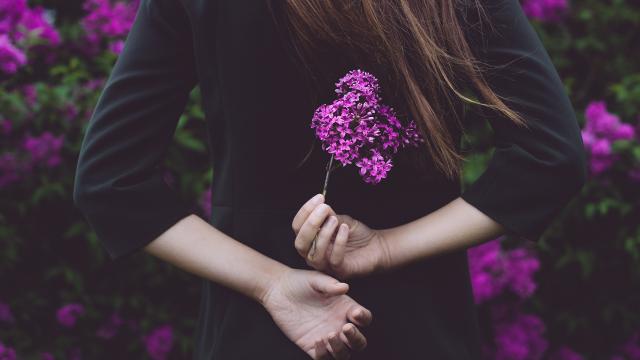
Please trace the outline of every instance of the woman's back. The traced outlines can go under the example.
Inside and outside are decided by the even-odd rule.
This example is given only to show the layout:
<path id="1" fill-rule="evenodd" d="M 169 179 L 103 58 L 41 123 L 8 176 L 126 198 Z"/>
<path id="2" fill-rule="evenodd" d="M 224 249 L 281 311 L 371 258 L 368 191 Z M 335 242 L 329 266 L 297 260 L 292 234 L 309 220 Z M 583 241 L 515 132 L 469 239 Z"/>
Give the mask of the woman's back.
<path id="1" fill-rule="evenodd" d="M 316 141 L 310 122 L 315 108 L 333 97 L 333 83 L 351 68 L 370 68 L 366 58 L 356 61 L 345 54 L 330 51 L 324 54 L 325 76 L 314 86 L 296 60 L 284 34 L 274 21 L 266 1 L 142 0 L 136 23 L 98 103 L 81 157 L 85 179 L 107 179 L 111 182 L 92 182 L 94 198 L 110 199 L 87 216 L 114 259 L 135 251 L 178 219 L 189 214 L 191 205 L 184 203 L 163 181 L 157 168 L 193 86 L 200 85 L 206 119 L 213 171 L 211 225 L 270 257 L 295 268 L 309 268 L 294 247 L 293 216 L 310 195 L 321 191 L 328 157 Z M 470 359 L 479 357 L 479 340 L 465 251 L 457 251 L 389 272 L 351 280 L 349 294 L 374 313 L 374 322 L 363 331 L 369 340 L 366 351 L 353 357 L 365 359 Z M 326 200 L 337 213 L 347 213 L 374 228 L 386 228 L 411 221 L 437 209 L 460 195 L 460 181 L 447 179 L 427 162 L 426 170 L 416 164 L 419 150 L 408 148 L 397 153 L 391 173 L 377 186 L 363 182 L 354 165 L 333 171 Z M 261 306 L 245 296 L 204 279 L 194 358 L 223 360 L 260 358 L 305 359 L 309 356 L 288 340 Z M 519 45 L 521 51 L 534 50 L 537 41 L 516 0 L 497 0 L 488 5 L 503 7 L 492 16 L 496 23 L 511 21 L 518 37 L 493 38 L 488 50 Z M 117 223 L 134 225 L 138 226 L 128 234 L 110 225 Z M 495 169 L 484 178 L 486 184 L 505 170 Z M 545 52 L 528 60 L 549 62 Z M 450 127 L 457 145 L 461 137 L 458 129 Z M 551 91 L 561 91 L 557 83 L 549 83 Z M 402 99 L 389 99 L 402 109 Z M 121 139 L 107 144 L 108 139 Z"/>

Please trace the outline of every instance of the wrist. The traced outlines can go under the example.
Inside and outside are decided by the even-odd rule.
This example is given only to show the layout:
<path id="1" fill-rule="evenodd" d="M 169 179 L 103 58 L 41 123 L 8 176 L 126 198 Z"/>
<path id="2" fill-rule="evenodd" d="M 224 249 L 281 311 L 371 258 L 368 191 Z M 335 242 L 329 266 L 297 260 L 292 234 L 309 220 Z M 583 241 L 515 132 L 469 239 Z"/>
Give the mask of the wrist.
<path id="1" fill-rule="evenodd" d="M 378 257 L 377 263 L 375 267 L 377 272 L 384 272 L 389 270 L 394 267 L 393 263 L 392 246 L 393 233 L 390 228 L 388 229 L 381 229 L 377 230 L 380 240 L 380 253 Z"/>
<path id="2" fill-rule="evenodd" d="M 294 269 L 286 265 L 275 261 L 274 262 L 273 266 L 261 273 L 261 275 L 257 282 L 256 286 L 253 292 L 252 297 L 259 303 L 264 307 L 265 306 L 269 296 L 269 294 L 274 287 L 282 276 L 289 271 Z"/>

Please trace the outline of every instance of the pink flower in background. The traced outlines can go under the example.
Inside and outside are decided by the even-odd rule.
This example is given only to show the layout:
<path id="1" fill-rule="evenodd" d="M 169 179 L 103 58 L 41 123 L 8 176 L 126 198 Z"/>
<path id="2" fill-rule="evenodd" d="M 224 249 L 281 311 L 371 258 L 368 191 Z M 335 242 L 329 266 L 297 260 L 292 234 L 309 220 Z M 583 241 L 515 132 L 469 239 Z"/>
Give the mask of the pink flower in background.
<path id="1" fill-rule="evenodd" d="M 566 14 L 568 7 L 567 0 L 522 0 L 522 6 L 523 10 L 528 17 L 534 19 L 546 22 L 559 21 Z"/>
<path id="2" fill-rule="evenodd" d="M 85 309 L 83 305 L 78 303 L 70 303 L 59 308 L 56 314 L 58 322 L 62 325 L 69 328 L 74 326 L 76 322 L 77 318 L 85 313 Z"/>
<path id="3" fill-rule="evenodd" d="M 491 359 L 500 360 L 534 360 L 541 359 L 548 347 L 548 341 L 544 338 L 545 326 L 543 322 L 538 316 L 530 314 L 523 313 L 516 309 L 512 309 L 506 305 L 497 305 L 492 308 L 492 317 L 494 325 L 494 335 L 495 347 Z"/>
<path id="4" fill-rule="evenodd" d="M 581 131 L 583 143 L 590 156 L 590 170 L 593 175 L 597 175 L 601 174 L 610 168 L 618 158 L 617 154 L 613 153 L 612 148 L 612 142 L 619 140 L 627 140 L 634 139 L 637 135 L 633 126 L 621 122 L 618 116 L 607 111 L 606 105 L 604 101 L 592 101 L 587 107 L 585 111 L 585 117 L 586 121 L 585 126 Z"/>
<path id="5" fill-rule="evenodd" d="M 61 41 L 60 35 L 48 18 L 47 12 L 45 10 L 42 6 L 36 6 L 28 11 L 24 11 L 17 25 L 17 30 L 14 35 L 14 40 L 18 42 L 30 37 L 34 37 L 40 40 L 44 40 L 49 45 L 59 45 Z"/>
<path id="6" fill-rule="evenodd" d="M 42 49 L 60 44 L 60 38 L 59 34 L 52 23 L 47 12 L 42 6 L 38 5 L 32 8 L 28 8 L 26 0 L 4 0 L 0 2 L 0 70 L 7 74 L 13 74 L 17 72 L 19 68 L 27 64 L 28 60 L 25 54 L 26 50 L 34 50 L 38 52 Z M 52 55 L 48 52 L 47 56 Z"/>
<path id="7" fill-rule="evenodd" d="M 55 358 L 52 354 L 47 352 L 43 352 L 42 354 L 41 352 L 41 360 L 55 360 Z"/>
<path id="8" fill-rule="evenodd" d="M 475 302 L 479 304 L 498 296 L 508 289 L 523 299 L 532 295 L 536 288 L 534 277 L 535 272 L 539 269 L 540 263 L 532 251 L 524 248 L 518 248 L 504 251 L 501 246 L 500 237 L 468 249 L 469 266 Z"/>
<path id="9" fill-rule="evenodd" d="M 113 52 L 114 53 L 119 55 L 122 51 L 124 47 L 124 40 L 116 40 L 109 44 L 109 50 Z"/>
<path id="10" fill-rule="evenodd" d="M 43 164 L 49 167 L 54 167 L 60 164 L 62 159 L 61 158 L 60 152 L 64 142 L 64 135 L 54 136 L 51 132 L 47 131 L 38 136 L 33 136 L 27 135 L 24 140 L 22 147 L 31 155 L 32 165 Z"/>
<path id="11" fill-rule="evenodd" d="M 101 49 L 101 43 L 105 38 L 108 42 L 108 49 L 114 53 L 119 54 L 123 46 L 123 41 L 128 33 L 135 19 L 136 12 L 139 5 L 139 0 L 129 1 L 87 0 L 83 3 L 83 8 L 88 14 L 80 21 L 85 31 L 85 40 L 88 46 L 89 53 L 94 54 Z"/>
<path id="12" fill-rule="evenodd" d="M 27 58 L 23 51 L 17 48 L 11 41 L 9 37 L 5 34 L 0 34 L 0 68 L 4 72 L 8 74 L 12 74 L 16 73 L 18 69 L 27 63 Z"/>
<path id="13" fill-rule="evenodd" d="M 169 325 L 163 325 L 154 329 L 147 335 L 143 338 L 147 352 L 153 360 L 162 360 L 166 359 L 172 348 L 174 339 L 173 338 L 173 328 Z"/>

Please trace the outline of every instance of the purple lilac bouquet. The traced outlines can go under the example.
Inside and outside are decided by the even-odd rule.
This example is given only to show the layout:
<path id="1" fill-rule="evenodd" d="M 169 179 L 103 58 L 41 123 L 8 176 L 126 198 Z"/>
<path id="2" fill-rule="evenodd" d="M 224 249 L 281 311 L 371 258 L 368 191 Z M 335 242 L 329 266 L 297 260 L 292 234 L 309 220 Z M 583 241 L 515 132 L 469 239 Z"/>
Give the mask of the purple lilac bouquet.
<path id="1" fill-rule="evenodd" d="M 340 96 L 330 104 L 322 104 L 316 109 L 311 122 L 311 126 L 322 143 L 322 149 L 331 154 L 327 170 L 322 194 L 326 194 L 326 189 L 334 158 L 344 166 L 354 164 L 359 168 L 359 172 L 366 183 L 378 184 L 392 168 L 392 156 L 401 148 L 408 146 L 415 146 L 424 141 L 417 131 L 415 122 L 411 120 L 406 127 L 400 123 L 393 108 L 380 102 L 378 79 L 368 72 L 357 69 L 350 71 L 336 83 L 335 93 Z"/>

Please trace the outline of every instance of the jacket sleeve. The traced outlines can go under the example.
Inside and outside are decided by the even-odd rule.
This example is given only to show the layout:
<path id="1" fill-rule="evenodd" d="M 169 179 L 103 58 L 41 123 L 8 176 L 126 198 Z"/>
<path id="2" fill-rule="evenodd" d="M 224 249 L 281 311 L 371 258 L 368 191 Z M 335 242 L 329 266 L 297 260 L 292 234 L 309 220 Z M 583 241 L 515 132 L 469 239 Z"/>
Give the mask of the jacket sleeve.
<path id="1" fill-rule="evenodd" d="M 525 15 L 518 0 L 493 0 L 484 2 L 486 12 L 494 26 L 494 32 L 483 23 L 481 37 L 478 30 L 471 36 L 478 51 L 476 55 L 479 60 L 490 65 L 492 69 L 484 76 L 492 89 L 513 109 L 519 112 L 529 124 L 530 128 L 519 127 L 509 119 L 496 111 L 484 109 L 471 111 L 471 120 L 487 119 L 493 131 L 495 149 L 485 171 L 462 192 L 461 198 L 505 227 L 507 235 L 538 242 L 543 233 L 566 205 L 583 188 L 587 175 L 586 153 L 584 149 L 579 125 L 574 110 L 557 72 L 543 44 Z"/>
<path id="2" fill-rule="evenodd" d="M 180 2 L 175 0 L 141 0 L 133 23 L 122 50 L 107 80 L 87 125 L 78 158 L 73 193 L 73 200 L 113 260 L 138 250 L 183 218 L 193 212 L 194 206 L 181 198 L 163 179 L 162 164 L 166 150 L 171 142 L 180 116 L 197 81 L 191 30 L 186 12 Z"/>

